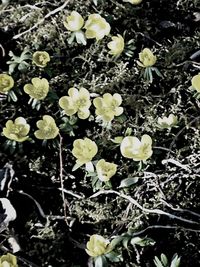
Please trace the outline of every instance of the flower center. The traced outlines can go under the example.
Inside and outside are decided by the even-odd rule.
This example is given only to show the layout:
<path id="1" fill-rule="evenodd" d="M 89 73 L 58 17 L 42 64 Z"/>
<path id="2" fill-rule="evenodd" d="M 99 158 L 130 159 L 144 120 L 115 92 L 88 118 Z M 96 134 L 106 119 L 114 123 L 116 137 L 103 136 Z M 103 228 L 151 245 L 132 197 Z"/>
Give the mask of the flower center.
<path id="1" fill-rule="evenodd" d="M 47 63 L 46 62 L 46 58 L 42 55 L 40 55 L 39 58 L 39 62 L 43 64 Z"/>

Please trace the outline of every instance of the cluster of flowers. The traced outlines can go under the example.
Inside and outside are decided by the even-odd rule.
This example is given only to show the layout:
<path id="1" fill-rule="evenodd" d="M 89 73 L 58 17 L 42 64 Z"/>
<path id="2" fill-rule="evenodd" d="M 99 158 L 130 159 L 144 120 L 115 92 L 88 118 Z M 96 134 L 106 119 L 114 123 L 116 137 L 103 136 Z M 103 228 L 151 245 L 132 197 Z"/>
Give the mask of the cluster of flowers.
<path id="1" fill-rule="evenodd" d="M 127 136 L 121 140 L 120 149 L 122 156 L 131 159 L 135 161 L 145 161 L 150 158 L 153 152 L 152 149 L 152 140 L 150 136 L 146 134 L 142 136 L 141 141 L 136 137 L 132 136 Z M 77 159 L 76 162 L 77 166 L 79 167 L 85 164 L 87 165 L 91 163 L 96 154 L 97 154 L 98 150 L 97 144 L 89 138 L 85 138 L 83 139 L 78 139 L 74 141 L 73 146 L 72 155 Z M 117 169 L 117 165 L 112 163 L 106 162 L 103 158 L 97 162 L 96 168 L 97 174 L 100 180 L 105 182 L 109 180 L 115 174 Z"/>
<path id="2" fill-rule="evenodd" d="M 68 31 L 72 32 L 70 42 L 71 42 L 76 38 L 77 43 L 80 43 L 86 45 L 86 39 L 95 39 L 98 41 L 109 35 L 110 33 L 111 28 L 109 23 L 102 17 L 98 14 L 90 14 L 86 22 L 84 22 L 84 20 L 82 16 L 76 11 L 72 11 L 70 15 L 66 17 L 64 21 L 64 25 Z M 114 56 L 118 56 L 123 52 L 124 48 L 124 39 L 119 33 L 117 36 L 113 36 L 112 41 L 108 43 L 108 47 L 110 50 L 110 54 Z M 82 29 L 86 29 L 84 33 Z"/>
<path id="3" fill-rule="evenodd" d="M 84 88 L 80 88 L 80 90 L 79 90 L 75 88 L 70 88 L 68 91 L 68 96 L 64 96 L 60 98 L 59 103 L 60 107 L 64 110 L 65 114 L 69 116 L 73 115 L 77 113 L 77 116 L 81 119 L 86 119 L 89 117 L 90 113 L 89 109 L 91 105 L 90 94 L 88 90 Z M 100 118 L 102 121 L 107 122 L 111 122 L 114 118 L 116 116 L 120 116 L 123 112 L 123 108 L 119 106 L 122 104 L 122 99 L 120 94 L 116 93 L 113 95 L 109 94 L 111 93 L 106 93 L 101 97 L 96 97 L 93 101 L 93 103 L 96 109 L 95 112 L 99 119 Z"/>
<path id="4" fill-rule="evenodd" d="M 81 119 L 86 119 L 89 117 L 90 113 L 89 109 L 92 103 L 90 99 L 90 94 L 88 90 L 84 88 L 82 88 L 79 90 L 75 88 L 70 88 L 68 91 L 68 96 L 61 97 L 59 101 L 59 105 L 64 111 L 67 116 L 71 116 L 75 114 Z M 117 94 L 112 95 L 108 93 L 104 93 L 103 97 L 97 97 L 92 101 L 96 109 L 95 112 L 98 118 L 105 122 L 111 122 L 115 116 L 120 116 L 123 112 L 123 108 L 121 107 L 122 99 L 120 95 L 116 93 Z M 28 139 L 27 135 L 30 129 L 30 127 L 26 121 L 23 117 L 18 117 L 14 122 L 10 120 L 6 122 L 6 128 L 4 128 L 3 133 L 7 138 L 20 142 L 22 142 Z M 24 87 L 24 91 L 29 94 L 31 98 L 38 100 L 44 99 L 47 95 L 49 89 L 49 85 L 47 80 L 43 78 L 32 78 L 32 84 L 26 84 Z M 35 136 L 40 139 L 52 139 L 57 136 L 59 131 L 57 127 L 53 118 L 48 115 L 44 115 L 42 121 L 38 121 L 37 125 L 40 130 L 35 132 Z M 13 78 L 6 74 L 2 74 L 7 79 Z M 6 84 L 6 85 L 8 89 L 8 85 Z"/>
<path id="5" fill-rule="evenodd" d="M 95 39 L 98 41 L 109 35 L 111 28 L 108 22 L 98 14 L 91 14 L 85 22 L 82 16 L 76 11 L 72 11 L 70 15 L 65 18 L 64 25 L 68 31 L 72 32 L 72 38 L 76 38 L 78 43 L 86 44 L 86 39 Z M 84 88 L 69 88 L 67 96 L 62 96 L 59 100 L 59 105 L 63 111 L 68 116 L 76 115 L 81 119 L 87 119 L 90 115 L 90 108 L 92 104 L 89 91 Z M 149 135 L 145 134 L 141 137 L 141 140 L 134 136 L 125 136 L 120 142 L 120 150 L 123 157 L 137 161 L 145 161 L 151 157 L 153 153 L 152 146 L 152 140 Z M 102 97 L 96 97 L 93 101 L 96 117 L 106 123 L 110 123 L 116 116 L 120 116 L 123 112 L 123 107 L 120 106 L 122 102 L 122 98 L 120 94 L 116 93 L 112 95 L 106 92 Z M 82 139 L 76 139 L 73 143 L 72 155 L 76 158 L 76 163 L 78 167 L 90 164 L 98 152 L 98 145 L 92 140 L 86 137 Z M 14 121 L 10 120 L 6 121 L 6 126 L 3 130 L 3 135 L 9 139 L 18 142 L 23 142 L 29 139 L 30 126 L 24 117 L 17 117 Z M 45 115 L 36 124 L 38 128 L 34 133 L 35 137 L 42 140 L 53 139 L 59 135 L 59 129 L 53 117 L 49 115 Z M 49 90 L 49 81 L 44 78 L 34 77 L 29 84 L 24 85 L 24 92 L 37 101 L 41 101 L 47 97 Z M 87 244 L 86 252 L 92 257 L 97 257 L 108 253 L 113 249 L 109 241 L 100 235 L 95 234 L 91 236 Z M 99 179 L 103 182 L 109 181 L 117 172 L 117 165 L 113 163 L 108 162 L 104 159 L 99 159 L 96 164 L 96 171 Z M 157 58 L 149 48 L 144 48 L 139 54 L 139 61 L 136 63 L 143 68 L 149 68 L 155 65 Z M 119 56 L 123 52 L 125 45 L 124 38 L 119 34 L 116 36 L 112 36 L 112 41 L 108 43 L 109 53 L 114 56 Z M 7 94 L 14 86 L 14 80 L 9 74 L 0 74 L 0 94 Z M 51 58 L 46 51 L 38 51 L 33 54 L 33 63 L 41 68 L 46 67 Z M 168 117 L 158 118 L 158 127 L 162 129 L 169 128 L 177 125 L 178 120 L 175 115 L 171 114 Z M 16 257 L 10 254 L 0 257 L 0 266 L 17 267 Z M 192 87 L 200 93 L 200 73 L 192 78 Z M 132 4 L 139 4 L 143 0 L 124 0 Z"/>
<path id="6" fill-rule="evenodd" d="M 31 97 L 37 100 L 43 100 L 47 95 L 49 91 L 49 83 L 47 79 L 43 78 L 41 79 L 37 77 L 33 78 L 32 77 L 31 83 L 25 84 L 24 89 L 25 93 L 29 94 L 30 96 Z M 137 61 L 138 65 L 145 68 L 153 66 L 156 62 L 157 59 L 149 48 L 144 48 L 139 54 L 139 60 L 141 61 Z M 14 87 L 14 82 L 13 77 L 9 75 L 4 73 L 0 75 L 0 93 L 4 94 Z M 45 51 L 36 51 L 33 55 L 33 63 L 42 68 L 46 67 L 48 62 L 50 61 L 50 57 L 48 53 Z M 113 37 L 114 38 L 113 42 L 110 43 L 110 47 L 113 46 L 118 46 L 117 43 L 116 39 Z M 198 82 L 198 75 L 197 77 L 195 76 L 192 81 L 193 83 L 197 84 Z M 74 95 L 74 89 L 71 93 L 71 89 L 68 93 Z M 113 51 L 112 53 L 116 53 L 116 50 L 115 52 Z M 122 38 L 120 37 L 115 37 L 118 38 Z M 72 11 L 75 12 L 77 11 Z"/>

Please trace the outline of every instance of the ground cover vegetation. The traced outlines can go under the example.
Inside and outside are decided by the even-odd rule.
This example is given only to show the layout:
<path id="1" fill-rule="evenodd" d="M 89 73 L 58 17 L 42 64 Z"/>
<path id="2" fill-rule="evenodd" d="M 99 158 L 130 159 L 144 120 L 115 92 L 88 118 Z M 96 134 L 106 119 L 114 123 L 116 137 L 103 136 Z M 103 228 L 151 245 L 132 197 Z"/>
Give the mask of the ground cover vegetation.
<path id="1" fill-rule="evenodd" d="M 200 0 L 84 0 L 48 1 L 2 0 L 0 7 L 0 188 L 0 267 L 30 266 L 35 267 L 107 267 L 141 267 L 160 267 L 199 266 L 200 262 L 199 250 L 200 216 L 199 210 L 200 122 L 200 49 Z"/>

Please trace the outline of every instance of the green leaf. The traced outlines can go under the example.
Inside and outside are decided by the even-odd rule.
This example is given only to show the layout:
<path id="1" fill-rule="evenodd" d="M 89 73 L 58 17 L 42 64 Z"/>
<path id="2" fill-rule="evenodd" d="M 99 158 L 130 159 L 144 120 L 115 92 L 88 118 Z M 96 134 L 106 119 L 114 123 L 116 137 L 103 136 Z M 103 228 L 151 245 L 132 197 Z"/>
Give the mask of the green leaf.
<path id="1" fill-rule="evenodd" d="M 97 175 L 93 176 L 91 176 L 92 178 L 92 186 L 94 189 L 96 184 L 99 180 L 99 179 Z"/>
<path id="2" fill-rule="evenodd" d="M 153 81 L 153 76 L 151 67 L 149 68 L 148 69 L 149 82 L 152 83 Z"/>
<path id="3" fill-rule="evenodd" d="M 121 115 L 115 118 L 115 120 L 121 123 L 124 123 L 127 119 L 126 115 L 124 114 Z"/>
<path id="4" fill-rule="evenodd" d="M 97 176 L 95 177 L 93 177 L 92 180 L 92 184 L 93 190 L 94 192 L 100 189 L 102 189 L 102 180 L 101 182 Z"/>
<path id="5" fill-rule="evenodd" d="M 26 71 L 29 66 L 30 65 L 26 62 L 21 62 L 18 66 L 18 70 L 22 72 Z"/>
<path id="6" fill-rule="evenodd" d="M 75 33 L 71 33 L 70 37 L 67 39 L 68 44 L 70 44 L 71 45 L 74 41 L 75 37 Z"/>
<path id="7" fill-rule="evenodd" d="M 97 173 L 95 172 L 89 172 L 89 174 L 88 172 L 86 176 L 89 177 L 97 177 Z"/>
<path id="8" fill-rule="evenodd" d="M 72 171 L 75 171 L 83 165 L 84 164 L 77 164 L 77 163 L 73 166 Z"/>
<path id="9" fill-rule="evenodd" d="M 113 139 L 111 139 L 112 142 L 116 144 L 121 144 L 122 141 L 124 137 L 122 136 L 118 136 Z"/>
<path id="10" fill-rule="evenodd" d="M 31 103 L 30 101 L 32 109 L 34 109 L 39 110 L 41 106 L 41 102 L 40 101 L 36 99 L 32 99 Z"/>
<path id="11" fill-rule="evenodd" d="M 9 64 L 9 74 L 12 74 L 13 73 L 15 69 L 18 64 L 16 63 L 11 63 L 13 64 Z M 8 65 L 8 62 L 7 63 Z"/>
<path id="12" fill-rule="evenodd" d="M 165 254 L 162 253 L 161 256 L 161 260 L 164 266 L 167 267 L 168 265 L 168 260 Z"/>
<path id="13" fill-rule="evenodd" d="M 122 180 L 120 184 L 119 188 L 128 187 L 138 182 L 139 178 L 137 177 L 133 177 L 131 178 L 127 178 Z"/>
<path id="14" fill-rule="evenodd" d="M 132 128 L 128 127 L 126 130 L 124 135 L 127 136 L 131 136 L 132 132 Z"/>
<path id="15" fill-rule="evenodd" d="M 107 267 L 108 265 L 108 263 L 105 257 L 106 256 L 99 256 L 94 259 L 95 267 Z"/>
<path id="16" fill-rule="evenodd" d="M 110 244 L 112 248 L 113 247 L 114 248 L 116 246 L 125 238 L 122 236 L 118 236 L 116 237 L 112 240 Z"/>
<path id="17" fill-rule="evenodd" d="M 94 5 L 97 6 L 98 4 L 98 0 L 93 0 Z"/>
<path id="18" fill-rule="evenodd" d="M 147 80 L 148 80 L 148 68 L 146 68 L 144 69 L 144 73 L 143 77 Z"/>
<path id="19" fill-rule="evenodd" d="M 152 69 L 156 72 L 157 76 L 162 77 L 160 78 L 164 78 L 160 71 L 159 72 L 158 68 L 154 67 Z"/>
<path id="20" fill-rule="evenodd" d="M 136 237 L 132 238 L 130 242 L 132 245 L 139 244 L 143 241 L 143 239 L 139 237 Z"/>
<path id="21" fill-rule="evenodd" d="M 164 267 L 166 266 L 163 266 L 162 262 L 161 262 L 157 256 L 154 258 L 154 263 L 156 267 Z"/>
<path id="22" fill-rule="evenodd" d="M 59 99 L 59 98 L 56 92 L 52 90 L 51 89 L 48 93 L 47 97 L 49 101 L 54 102 L 54 101 Z"/>
<path id="23" fill-rule="evenodd" d="M 179 267 L 180 263 L 180 257 L 176 254 L 175 254 L 172 259 L 172 261 L 170 267 Z"/>
<path id="24" fill-rule="evenodd" d="M 75 34 L 76 40 L 78 44 L 81 44 L 86 45 L 87 43 L 85 35 L 83 32 L 84 31 L 79 30 L 81 31 L 76 31 Z"/>
<path id="25" fill-rule="evenodd" d="M 91 162 L 87 162 L 85 165 L 85 169 L 89 174 L 90 172 L 93 173 L 94 171 L 94 166 L 92 162 L 90 161 Z"/>
<path id="26" fill-rule="evenodd" d="M 121 254 L 117 253 L 113 251 L 109 253 L 104 256 L 110 260 L 108 261 L 114 262 L 118 262 L 122 261 L 122 259 Z"/>
<path id="27" fill-rule="evenodd" d="M 18 99 L 16 95 L 13 90 L 10 90 L 8 93 L 8 95 L 11 99 L 13 102 L 17 102 Z"/>
<path id="28" fill-rule="evenodd" d="M 145 238 L 136 237 L 132 238 L 130 243 L 133 245 L 138 245 L 142 247 L 152 245 L 156 244 L 155 243 L 155 241 L 149 238 Z"/>
<path id="29" fill-rule="evenodd" d="M 122 242 L 123 246 L 128 250 L 128 244 L 130 240 L 130 237 L 125 237 Z"/>

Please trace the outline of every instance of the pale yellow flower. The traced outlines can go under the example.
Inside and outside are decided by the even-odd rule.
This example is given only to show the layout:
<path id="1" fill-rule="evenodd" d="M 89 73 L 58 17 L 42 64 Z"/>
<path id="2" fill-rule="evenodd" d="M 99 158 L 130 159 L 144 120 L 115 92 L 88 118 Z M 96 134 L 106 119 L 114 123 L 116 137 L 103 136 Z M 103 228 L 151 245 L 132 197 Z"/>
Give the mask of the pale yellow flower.
<path id="1" fill-rule="evenodd" d="M 85 139 L 76 139 L 73 143 L 73 148 L 72 152 L 73 156 L 77 159 L 76 162 L 77 164 L 81 166 L 82 165 L 92 161 L 93 157 L 97 154 L 98 150 L 98 148 L 95 142 L 88 138 L 83 138 Z"/>
<path id="2" fill-rule="evenodd" d="M 110 244 L 109 240 L 106 239 L 100 235 L 96 234 L 95 234 L 91 236 L 89 241 L 87 242 L 86 247 L 86 251 L 89 256 L 94 257 L 95 257 L 109 253 L 112 249 L 111 245 Z"/>
<path id="3" fill-rule="evenodd" d="M 138 65 L 145 68 L 145 67 L 149 67 L 153 66 L 156 62 L 157 59 L 149 48 L 144 48 L 139 54 L 139 60 L 141 61 L 137 61 Z"/>
<path id="4" fill-rule="evenodd" d="M 135 161 L 145 161 L 152 156 L 153 151 L 152 150 L 152 140 L 150 136 L 145 134 L 145 135 L 142 136 L 141 141 L 137 138 L 132 136 L 128 136 L 124 138 L 120 146 L 121 154 L 125 157 L 131 159 L 132 159 Z"/>
<path id="5" fill-rule="evenodd" d="M 14 85 L 14 81 L 12 77 L 10 75 L 6 74 L 0 74 L 0 93 L 7 93 Z"/>
<path id="6" fill-rule="evenodd" d="M 30 97 L 37 100 L 43 100 L 47 95 L 49 91 L 49 83 L 47 79 L 43 78 L 42 79 L 38 78 L 34 78 L 31 80 L 32 84 L 30 83 L 25 85 L 24 88 L 25 93 L 29 94 Z"/>
<path id="7" fill-rule="evenodd" d="M 78 31 L 83 27 L 84 21 L 83 17 L 76 11 L 72 11 L 70 15 L 66 17 L 66 19 L 64 21 L 64 25 L 69 31 L 73 32 Z"/>
<path id="8" fill-rule="evenodd" d="M 117 165 L 113 163 L 107 162 L 103 159 L 102 159 L 97 162 L 96 169 L 98 177 L 101 181 L 105 182 L 109 181 L 111 177 L 115 175 L 117 170 Z"/>
<path id="9" fill-rule="evenodd" d="M 176 125 L 177 125 L 178 121 L 178 120 L 177 116 L 176 116 L 172 114 L 171 113 L 168 117 L 164 116 L 163 118 L 159 117 L 158 120 L 158 127 L 163 129 L 168 128 L 170 128 Z"/>
<path id="10" fill-rule="evenodd" d="M 110 35 L 109 34 L 111 29 L 109 23 L 102 17 L 98 14 L 91 14 L 86 22 L 84 27 L 86 30 L 85 34 L 88 39 L 96 38 L 97 41 L 104 38 L 104 36 Z"/>
<path id="11" fill-rule="evenodd" d="M 18 267 L 17 260 L 16 256 L 9 253 L 7 253 L 7 254 L 0 257 L 0 267 Z"/>
<path id="12" fill-rule="evenodd" d="M 88 90 L 84 88 L 80 88 L 80 90 L 79 90 L 75 88 L 70 88 L 68 91 L 68 95 L 70 96 L 64 96 L 60 98 L 59 103 L 59 104 L 62 109 L 64 109 L 66 115 L 71 116 L 77 113 L 78 117 L 81 119 L 85 119 L 89 117 L 90 113 L 89 109 L 91 105 L 90 96 L 90 94 Z"/>
<path id="13" fill-rule="evenodd" d="M 110 49 L 109 54 L 113 55 L 114 56 L 118 56 L 123 52 L 124 48 L 124 39 L 119 33 L 117 36 L 113 36 L 112 39 L 112 41 L 108 43 L 108 48 Z"/>
<path id="14" fill-rule="evenodd" d="M 120 106 L 122 102 L 122 99 L 120 94 L 116 93 L 112 96 L 110 93 L 106 93 L 102 96 L 104 97 L 99 97 L 95 98 L 93 102 L 96 109 L 96 112 L 95 110 L 96 115 L 100 117 L 103 121 L 108 122 L 112 121 L 113 120 L 115 116 L 119 116 L 120 115 L 123 113 L 123 108 L 121 107 Z"/>
<path id="15" fill-rule="evenodd" d="M 134 5 L 137 5 L 141 3 L 143 1 L 141 0 L 124 0 L 124 2 L 126 2 L 130 3 Z"/>
<path id="16" fill-rule="evenodd" d="M 191 83 L 192 81 L 192 86 L 199 94 L 200 92 L 200 74 L 199 74 L 197 75 L 196 75 L 193 77 Z"/>
<path id="17" fill-rule="evenodd" d="M 42 120 L 37 121 L 37 123 L 36 124 L 39 129 L 40 130 L 35 131 L 34 136 L 35 134 L 36 138 L 43 140 L 54 139 L 59 134 L 59 130 L 56 124 L 54 118 L 48 115 L 44 115 Z"/>
<path id="18" fill-rule="evenodd" d="M 14 122 L 12 120 L 8 120 L 6 123 L 6 127 L 4 128 L 3 129 L 3 135 L 8 138 L 8 139 L 13 140 L 17 142 L 23 142 L 25 141 L 30 137 L 26 134 L 28 134 L 30 130 L 30 126 L 23 117 L 17 117 Z"/>
<path id="19" fill-rule="evenodd" d="M 48 53 L 45 51 L 36 51 L 33 55 L 32 57 L 33 63 L 42 68 L 46 67 L 48 62 L 50 61 L 50 57 Z"/>

